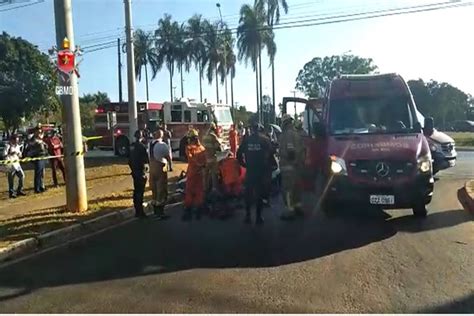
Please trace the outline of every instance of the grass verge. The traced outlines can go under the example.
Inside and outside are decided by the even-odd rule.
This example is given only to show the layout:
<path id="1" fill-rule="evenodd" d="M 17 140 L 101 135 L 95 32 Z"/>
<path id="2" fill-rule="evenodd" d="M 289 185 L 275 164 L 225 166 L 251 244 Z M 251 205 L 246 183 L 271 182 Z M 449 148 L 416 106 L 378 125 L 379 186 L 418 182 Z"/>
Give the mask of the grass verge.
<path id="1" fill-rule="evenodd" d="M 447 134 L 454 139 L 455 143 L 456 143 L 456 147 L 474 147 L 474 133 L 470 132 L 448 132 Z"/>
<path id="2" fill-rule="evenodd" d="M 89 202 L 89 208 L 87 212 L 76 213 L 68 212 L 64 207 L 53 209 L 48 209 L 33 211 L 26 214 L 20 215 L 4 220 L 0 221 L 0 248 L 5 247 L 14 242 L 37 236 L 41 234 L 62 228 L 91 219 L 98 217 L 107 213 L 124 209 L 132 206 L 132 191 L 126 191 L 119 193 L 114 193 L 102 196 Z M 146 191 L 145 198 L 150 198 L 151 193 Z"/>

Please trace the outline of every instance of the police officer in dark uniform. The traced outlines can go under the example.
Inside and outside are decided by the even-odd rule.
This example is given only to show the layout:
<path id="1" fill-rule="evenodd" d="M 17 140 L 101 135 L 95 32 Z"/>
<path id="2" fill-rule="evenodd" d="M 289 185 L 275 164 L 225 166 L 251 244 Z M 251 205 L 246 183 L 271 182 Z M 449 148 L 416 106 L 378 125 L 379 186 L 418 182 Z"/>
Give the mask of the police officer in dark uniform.
<path id="1" fill-rule="evenodd" d="M 135 216 L 141 218 L 145 218 L 146 216 L 143 207 L 143 200 L 145 188 L 147 180 L 147 176 L 146 172 L 149 161 L 147 149 L 144 143 L 145 141 L 145 136 L 143 130 L 137 130 L 135 133 L 135 141 L 132 145 L 129 157 L 129 164 L 133 181 L 134 188 L 133 195 L 133 200 L 135 211 Z"/>
<path id="2" fill-rule="evenodd" d="M 262 215 L 264 190 L 266 182 L 265 177 L 269 177 L 266 171 L 266 167 L 269 161 L 272 150 L 269 139 L 259 132 L 260 125 L 257 116 L 253 116 L 250 121 L 251 130 L 251 134 L 244 139 L 238 150 L 237 155 L 239 161 L 242 166 L 246 168 L 245 191 L 246 212 L 245 223 L 251 223 L 251 217 L 250 210 L 253 204 L 256 204 L 257 213 L 256 220 L 256 225 L 261 225 L 264 221 Z"/>

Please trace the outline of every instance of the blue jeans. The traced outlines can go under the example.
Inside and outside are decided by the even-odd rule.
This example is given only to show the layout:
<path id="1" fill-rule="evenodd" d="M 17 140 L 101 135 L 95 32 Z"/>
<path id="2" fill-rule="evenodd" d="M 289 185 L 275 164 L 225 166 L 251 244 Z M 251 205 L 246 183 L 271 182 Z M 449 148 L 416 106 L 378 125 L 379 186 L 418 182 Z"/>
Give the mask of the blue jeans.
<path id="1" fill-rule="evenodd" d="M 36 193 L 41 192 L 45 190 L 44 183 L 43 179 L 44 179 L 45 164 L 45 160 L 38 160 L 40 161 L 35 161 L 33 162 L 34 166 L 34 190 Z"/>
<path id="2" fill-rule="evenodd" d="M 7 176 L 8 178 L 9 193 L 10 195 L 15 193 L 14 186 L 14 178 L 15 176 L 18 177 L 18 184 L 17 188 L 16 193 L 21 192 L 23 187 L 23 183 L 25 175 L 21 167 L 20 168 L 19 170 L 13 170 L 9 172 Z"/>

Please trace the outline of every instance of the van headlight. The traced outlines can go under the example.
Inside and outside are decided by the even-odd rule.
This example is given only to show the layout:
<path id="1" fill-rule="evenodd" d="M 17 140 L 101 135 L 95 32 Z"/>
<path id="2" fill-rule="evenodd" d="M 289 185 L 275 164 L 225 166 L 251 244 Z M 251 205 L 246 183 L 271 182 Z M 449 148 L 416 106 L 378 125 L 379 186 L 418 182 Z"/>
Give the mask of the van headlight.
<path id="1" fill-rule="evenodd" d="M 347 175 L 347 170 L 346 165 L 344 159 L 337 157 L 332 155 L 331 157 L 330 155 L 330 169 L 332 174 L 337 175 Z"/>
<path id="2" fill-rule="evenodd" d="M 428 155 L 423 156 L 418 159 L 418 170 L 423 173 L 426 173 L 431 171 L 432 167 L 431 155 L 428 154 Z"/>
<path id="3" fill-rule="evenodd" d="M 428 139 L 428 141 L 429 147 L 431 152 L 439 152 L 441 151 L 441 147 L 440 144 L 439 144 L 434 141 L 430 139 Z"/>

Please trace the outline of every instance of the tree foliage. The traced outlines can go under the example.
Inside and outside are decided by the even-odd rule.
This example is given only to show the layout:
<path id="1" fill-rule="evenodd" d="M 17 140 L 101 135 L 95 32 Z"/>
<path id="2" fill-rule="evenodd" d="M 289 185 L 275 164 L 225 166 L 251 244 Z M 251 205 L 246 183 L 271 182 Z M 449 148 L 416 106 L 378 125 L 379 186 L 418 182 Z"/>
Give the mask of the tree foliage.
<path id="1" fill-rule="evenodd" d="M 377 70 L 377 66 L 373 64 L 373 60 L 370 58 L 365 58 L 353 55 L 343 55 L 339 56 L 336 55 L 322 58 L 317 57 L 305 64 L 303 68 L 299 73 L 296 80 L 296 88 L 306 94 L 307 96 L 316 98 L 324 95 L 327 85 L 332 79 L 341 74 L 370 74 Z"/>
<path id="2" fill-rule="evenodd" d="M 445 82 L 439 82 L 432 80 L 425 82 L 421 79 L 416 80 L 410 80 L 408 83 L 418 109 L 423 115 L 433 117 L 436 125 L 440 126 L 444 128 L 450 121 L 466 119 L 466 112 L 470 105 L 470 101 L 472 97 L 459 89 Z"/>
<path id="3" fill-rule="evenodd" d="M 14 132 L 20 125 L 23 118 L 29 120 L 36 112 L 49 110 L 56 111 L 59 109 L 59 101 L 55 93 L 55 89 L 57 78 L 54 72 L 54 66 L 51 62 L 48 56 L 42 53 L 33 45 L 24 39 L 17 37 L 12 37 L 4 32 L 0 37 L 0 116 L 7 130 Z"/>
<path id="4" fill-rule="evenodd" d="M 237 108 L 234 112 L 234 117 L 233 117 L 235 124 L 238 124 L 238 122 L 243 122 L 246 126 L 249 122 L 250 117 L 255 113 L 246 110 L 248 109 L 244 106 L 239 106 L 238 111 Z"/>

